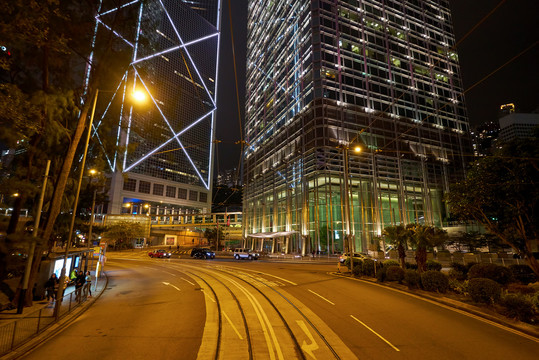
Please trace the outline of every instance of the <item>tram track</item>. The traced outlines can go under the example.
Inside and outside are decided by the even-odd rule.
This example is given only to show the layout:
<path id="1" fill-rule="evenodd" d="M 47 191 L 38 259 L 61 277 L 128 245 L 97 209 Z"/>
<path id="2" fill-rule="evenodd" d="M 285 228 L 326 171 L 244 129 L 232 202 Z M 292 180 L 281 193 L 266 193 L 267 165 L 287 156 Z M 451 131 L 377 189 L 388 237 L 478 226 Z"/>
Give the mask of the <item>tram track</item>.
<path id="1" fill-rule="evenodd" d="M 325 354 L 317 358 L 329 359 L 327 358 L 342 359 L 338 352 L 326 337 L 323 332 L 310 318 L 314 314 L 308 314 L 290 296 L 274 288 L 283 284 L 262 279 L 259 272 L 244 271 L 238 272 L 237 268 L 222 266 L 211 266 L 203 267 L 186 264 L 170 264 L 161 267 L 182 272 L 198 279 L 209 288 L 215 299 L 216 306 L 219 313 L 218 322 L 219 333 L 217 343 L 215 347 L 215 359 L 227 358 L 221 357 L 224 325 L 222 301 L 226 301 L 217 287 L 222 286 L 235 302 L 237 310 L 241 316 L 244 329 L 246 334 L 249 359 L 253 359 L 253 351 L 261 350 L 259 341 L 258 346 L 253 348 L 253 335 L 251 330 L 255 329 L 256 333 L 260 332 L 259 326 L 265 337 L 268 354 L 270 359 L 281 359 L 292 357 L 299 359 L 316 358 L 316 354 Z M 258 319 L 258 324 L 249 323 L 246 307 L 250 304 Z M 288 347 L 288 351 L 285 355 L 281 349 L 280 342 L 293 345 L 293 351 Z M 285 328 L 287 336 L 283 337 L 283 331 L 275 335 L 274 328 Z M 271 290 L 270 294 L 265 293 L 264 289 Z M 268 316 L 268 307 L 271 311 Z M 245 304 L 242 304 L 241 296 Z M 237 290 L 241 293 L 236 295 Z M 299 315 L 300 320 L 296 320 Z"/>

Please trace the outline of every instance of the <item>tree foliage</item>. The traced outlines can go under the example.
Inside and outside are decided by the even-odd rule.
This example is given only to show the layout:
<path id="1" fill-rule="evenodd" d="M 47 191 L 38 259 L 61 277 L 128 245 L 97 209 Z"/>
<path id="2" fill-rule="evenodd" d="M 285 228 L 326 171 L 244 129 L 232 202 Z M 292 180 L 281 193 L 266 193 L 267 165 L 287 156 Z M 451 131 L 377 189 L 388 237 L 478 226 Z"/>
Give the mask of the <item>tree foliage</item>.
<path id="1" fill-rule="evenodd" d="M 405 252 L 407 248 L 410 236 L 411 235 L 410 230 L 403 225 L 397 225 L 384 228 L 383 233 L 387 242 L 392 245 L 396 246 L 397 249 L 401 267 L 405 270 L 405 260 L 406 254 Z"/>
<path id="2" fill-rule="evenodd" d="M 532 242 L 539 238 L 539 144 L 538 130 L 533 138 L 528 140 L 518 139 L 508 143 L 502 144 L 494 151 L 493 155 L 482 158 L 474 162 L 467 173 L 466 179 L 451 186 L 450 191 L 446 198 L 452 213 L 462 220 L 474 220 L 483 225 L 488 232 L 500 238 L 503 243 L 509 246 L 528 263 L 535 273 L 539 277 L 539 263 L 532 253 Z"/>
<path id="3" fill-rule="evenodd" d="M 139 223 L 126 221 L 122 221 L 109 226 L 108 226 L 103 235 L 104 238 L 113 246 L 120 249 L 123 248 L 132 246 L 132 240 L 143 237 L 144 231 L 144 227 Z"/>
<path id="4" fill-rule="evenodd" d="M 408 227 L 411 233 L 410 240 L 410 244 L 416 249 L 416 253 L 415 257 L 419 272 L 427 271 L 426 260 L 427 262 L 427 249 L 432 249 L 435 247 L 443 245 L 449 239 L 446 231 L 437 227 L 420 224 L 409 224 Z"/>

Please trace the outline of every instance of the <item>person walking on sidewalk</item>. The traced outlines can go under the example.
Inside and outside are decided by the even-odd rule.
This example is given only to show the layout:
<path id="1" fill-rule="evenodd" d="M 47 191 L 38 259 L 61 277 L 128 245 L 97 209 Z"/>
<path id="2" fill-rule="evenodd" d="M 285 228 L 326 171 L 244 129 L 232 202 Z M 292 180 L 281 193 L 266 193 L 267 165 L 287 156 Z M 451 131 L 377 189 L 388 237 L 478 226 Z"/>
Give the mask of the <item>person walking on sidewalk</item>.
<path id="1" fill-rule="evenodd" d="M 46 291 L 47 301 L 54 300 L 55 300 L 56 296 L 56 291 L 58 288 L 59 281 L 55 273 L 52 273 L 51 277 L 49 278 L 45 284 Z"/>
<path id="2" fill-rule="evenodd" d="M 86 273 L 85 280 L 87 288 L 87 290 L 90 298 L 92 296 L 91 289 L 91 283 L 92 279 L 90 271 L 87 271 Z"/>
<path id="3" fill-rule="evenodd" d="M 80 301 L 81 299 L 81 292 L 85 282 L 85 277 L 82 271 L 79 271 L 79 272 L 75 280 L 75 295 L 76 293 L 75 301 Z"/>

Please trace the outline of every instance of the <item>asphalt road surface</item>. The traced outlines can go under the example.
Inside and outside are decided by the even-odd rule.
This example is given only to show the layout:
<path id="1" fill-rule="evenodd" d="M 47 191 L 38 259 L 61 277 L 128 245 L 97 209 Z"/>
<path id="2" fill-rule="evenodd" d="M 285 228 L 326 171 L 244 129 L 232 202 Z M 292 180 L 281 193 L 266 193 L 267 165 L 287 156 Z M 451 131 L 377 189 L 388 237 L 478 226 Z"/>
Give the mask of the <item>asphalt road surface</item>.
<path id="1" fill-rule="evenodd" d="M 110 257 L 106 265 L 109 282 L 107 289 L 98 301 L 64 330 L 29 353 L 25 359 L 203 359 L 537 359 L 539 340 L 489 321 L 401 292 L 368 282 L 333 276 L 337 266 L 313 262 L 301 264 L 242 260 L 151 259 L 139 253 L 126 253 Z"/>

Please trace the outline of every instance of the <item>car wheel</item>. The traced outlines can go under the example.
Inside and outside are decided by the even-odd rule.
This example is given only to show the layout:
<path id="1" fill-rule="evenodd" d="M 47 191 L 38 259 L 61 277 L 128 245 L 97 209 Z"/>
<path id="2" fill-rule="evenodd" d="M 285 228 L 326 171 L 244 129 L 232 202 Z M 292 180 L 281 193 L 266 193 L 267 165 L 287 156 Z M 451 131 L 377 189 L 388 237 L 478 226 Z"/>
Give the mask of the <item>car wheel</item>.
<path id="1" fill-rule="evenodd" d="M 150 258 L 153 258 L 153 255 L 151 254 L 149 254 Z"/>
<path id="2" fill-rule="evenodd" d="M 252 260 L 252 256 L 250 254 L 248 257 L 249 260 Z"/>
<path id="3" fill-rule="evenodd" d="M 202 257 L 205 259 L 209 258 L 208 257 L 206 254 Z"/>
<path id="4" fill-rule="evenodd" d="M 216 257 L 213 255 L 212 254 L 211 259 L 214 259 Z"/>
<path id="5" fill-rule="evenodd" d="M 235 259 L 238 260 L 239 260 L 239 255 L 235 255 Z"/>

